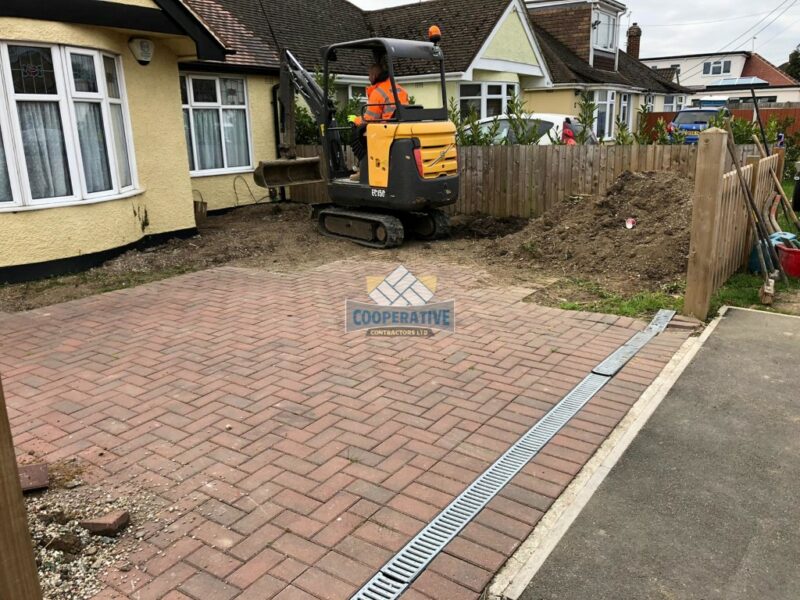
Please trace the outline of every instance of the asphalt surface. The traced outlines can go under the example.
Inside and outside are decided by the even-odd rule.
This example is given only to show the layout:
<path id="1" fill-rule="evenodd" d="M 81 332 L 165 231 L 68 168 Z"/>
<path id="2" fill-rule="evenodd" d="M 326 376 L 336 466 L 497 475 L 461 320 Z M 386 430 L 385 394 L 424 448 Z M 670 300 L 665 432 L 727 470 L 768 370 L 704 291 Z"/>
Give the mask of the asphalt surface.
<path id="1" fill-rule="evenodd" d="M 523 593 L 522 600 L 625 600 L 629 599 L 732 600 L 800 599 L 800 318 L 738 310 L 729 311 Z"/>

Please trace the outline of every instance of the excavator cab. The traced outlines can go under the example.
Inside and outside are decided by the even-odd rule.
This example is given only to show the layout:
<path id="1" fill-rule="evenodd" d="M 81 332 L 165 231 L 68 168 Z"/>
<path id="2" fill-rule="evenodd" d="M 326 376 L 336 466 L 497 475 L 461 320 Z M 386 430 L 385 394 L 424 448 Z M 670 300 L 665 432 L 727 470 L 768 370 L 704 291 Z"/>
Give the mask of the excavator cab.
<path id="1" fill-rule="evenodd" d="M 330 204 L 317 211 L 321 233 L 378 248 L 399 246 L 409 232 L 422 239 L 434 239 L 448 235 L 448 220 L 440 208 L 456 202 L 459 186 L 455 127 L 448 117 L 444 61 L 438 28 L 432 27 L 429 42 L 382 38 L 374 38 L 335 44 L 322 48 L 323 84 L 319 85 L 288 49 L 284 51 L 279 95 L 284 112 L 280 160 L 261 163 L 255 173 L 256 183 L 264 187 L 280 187 L 322 181 L 327 183 Z M 338 124 L 331 86 L 332 75 L 341 70 L 366 72 L 372 62 L 383 66 L 395 101 L 376 106 L 365 103 L 361 106 L 362 118 L 369 110 L 373 118 L 365 117 L 361 127 Z M 317 121 L 322 147 L 322 163 L 316 158 L 296 158 L 294 151 L 294 93 L 300 93 Z M 410 97 L 408 104 L 402 104 L 397 79 L 434 71 L 439 75 L 439 84 L 434 92 L 429 85 L 423 90 L 425 105 L 416 103 L 413 97 L 418 88 L 406 90 Z"/>

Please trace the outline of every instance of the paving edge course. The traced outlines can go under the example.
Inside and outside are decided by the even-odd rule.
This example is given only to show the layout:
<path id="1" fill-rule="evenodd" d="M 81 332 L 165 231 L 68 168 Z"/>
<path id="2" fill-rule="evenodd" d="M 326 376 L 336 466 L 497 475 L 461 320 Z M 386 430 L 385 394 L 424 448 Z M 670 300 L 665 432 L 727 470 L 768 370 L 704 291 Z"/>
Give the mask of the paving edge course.
<path id="1" fill-rule="evenodd" d="M 597 451 L 545 514 L 527 539 L 508 560 L 489 586 L 486 600 L 518 600 L 543 564 L 636 436 L 658 407 L 683 372 L 726 314 L 729 307 L 723 306 L 718 315 L 706 328 L 700 336 L 688 338 L 655 380 L 651 384 Z"/>

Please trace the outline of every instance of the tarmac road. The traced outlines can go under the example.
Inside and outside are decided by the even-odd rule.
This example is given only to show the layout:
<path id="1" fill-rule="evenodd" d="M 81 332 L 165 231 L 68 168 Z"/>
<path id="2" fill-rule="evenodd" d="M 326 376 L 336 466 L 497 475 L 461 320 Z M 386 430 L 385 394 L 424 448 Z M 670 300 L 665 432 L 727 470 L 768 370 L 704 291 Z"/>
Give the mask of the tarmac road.
<path id="1" fill-rule="evenodd" d="M 673 600 L 800 600 L 800 318 L 731 308 L 524 592 L 521 600 Z"/>

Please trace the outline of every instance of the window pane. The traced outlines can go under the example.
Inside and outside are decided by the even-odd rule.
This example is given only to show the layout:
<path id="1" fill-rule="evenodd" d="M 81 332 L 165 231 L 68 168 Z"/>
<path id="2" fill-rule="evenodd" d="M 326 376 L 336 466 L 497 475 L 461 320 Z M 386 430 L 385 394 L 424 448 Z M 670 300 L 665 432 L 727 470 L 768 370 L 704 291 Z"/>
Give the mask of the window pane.
<path id="1" fill-rule="evenodd" d="M 8 50 L 14 89 L 15 93 L 40 94 L 56 94 L 57 90 L 51 50 L 47 48 L 9 45 Z"/>
<path id="2" fill-rule="evenodd" d="M 216 80 L 206 79 L 192 79 L 193 98 L 195 102 L 217 103 Z"/>
<path id="3" fill-rule="evenodd" d="M 503 91 L 502 92 L 503 86 L 501 85 L 488 85 L 487 88 L 487 94 L 490 95 L 502 95 Z"/>
<path id="4" fill-rule="evenodd" d="M 77 54 L 70 54 L 75 90 L 79 92 L 97 93 L 98 90 L 94 59 L 93 55 Z"/>
<path id="5" fill-rule="evenodd" d="M 607 131 L 606 127 L 608 114 L 607 111 L 607 104 L 598 104 L 597 123 L 597 135 L 599 139 L 603 139 L 607 135 Z"/>
<path id="6" fill-rule="evenodd" d="M 191 123 L 189 111 L 188 109 L 183 109 L 184 128 L 186 145 L 188 153 L 189 162 L 190 170 L 195 170 L 191 133 Z"/>
<path id="7" fill-rule="evenodd" d="M 115 58 L 104 56 L 103 60 L 106 82 L 107 83 L 108 95 L 112 98 L 119 99 L 121 96 Z"/>
<path id="8" fill-rule="evenodd" d="M 727 74 L 731 73 L 731 61 L 727 60 L 723 62 L 723 72 Z"/>
<path id="9" fill-rule="evenodd" d="M 478 118 L 481 118 L 481 103 L 479 99 L 462 99 L 460 103 L 460 108 L 461 116 L 464 117 L 468 116 L 470 113 L 474 113 Z"/>
<path id="10" fill-rule="evenodd" d="M 501 115 L 503 112 L 503 100 L 499 98 L 495 99 L 487 99 L 486 106 L 486 117 L 491 117 Z"/>
<path id="11" fill-rule="evenodd" d="M 711 63 L 709 62 L 705 62 L 703 68 L 703 74 L 710 74 L 711 68 Z"/>
<path id="12" fill-rule="evenodd" d="M 219 111 L 214 109 L 206 109 L 193 111 L 195 130 L 195 139 L 197 144 L 198 166 L 199 170 L 223 168 L 223 159 L 220 132 Z"/>
<path id="13" fill-rule="evenodd" d="M 125 129 L 125 125 L 122 106 L 119 104 L 111 104 L 110 107 L 114 138 L 114 149 L 117 165 L 119 184 L 122 188 L 132 185 L 132 179 L 130 161 L 128 152 L 127 133 Z"/>
<path id="14" fill-rule="evenodd" d="M 34 199 L 68 196 L 72 194 L 72 190 L 58 102 L 17 102 L 24 150 L 31 191 Z"/>
<path id="15" fill-rule="evenodd" d="M 601 90 L 596 92 L 596 103 L 606 102 L 608 97 L 608 92 L 605 90 Z"/>
<path id="16" fill-rule="evenodd" d="M 223 79 L 220 80 L 222 99 L 222 103 L 226 105 L 244 105 L 245 101 L 244 80 L 240 79 Z"/>
<path id="17" fill-rule="evenodd" d="M 0 202 L 9 202 L 13 201 L 10 184 L 10 181 L 8 172 L 8 168 L 2 136 L 0 133 Z"/>
<path id="18" fill-rule="evenodd" d="M 460 86 L 460 97 L 481 97 L 481 84 L 465 84 Z"/>
<path id="19" fill-rule="evenodd" d="M 101 106 L 99 103 L 75 102 L 75 111 L 85 180 L 88 193 L 111 190 L 112 185 Z"/>
<path id="20" fill-rule="evenodd" d="M 187 85 L 185 76 L 180 76 L 180 82 L 181 100 L 182 104 L 187 105 L 188 103 Z"/>
<path id="21" fill-rule="evenodd" d="M 226 155 L 227 159 L 227 167 L 241 167 L 250 165 L 249 147 L 248 140 L 246 115 L 244 110 L 240 109 L 233 109 L 231 110 L 223 110 L 224 135 Z"/>

